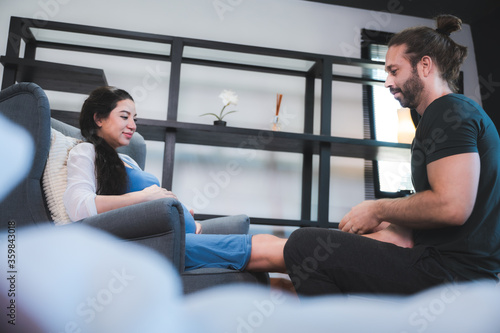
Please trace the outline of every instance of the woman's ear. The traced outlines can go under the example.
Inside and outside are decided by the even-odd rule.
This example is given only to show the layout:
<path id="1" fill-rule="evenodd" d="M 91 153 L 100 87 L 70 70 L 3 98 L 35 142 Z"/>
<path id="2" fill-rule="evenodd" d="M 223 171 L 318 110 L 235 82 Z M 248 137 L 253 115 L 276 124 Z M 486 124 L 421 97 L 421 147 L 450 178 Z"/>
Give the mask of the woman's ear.
<path id="1" fill-rule="evenodd" d="M 94 121 L 99 128 L 102 126 L 102 122 L 100 117 L 96 116 L 98 115 L 96 114 L 93 115 Z"/>

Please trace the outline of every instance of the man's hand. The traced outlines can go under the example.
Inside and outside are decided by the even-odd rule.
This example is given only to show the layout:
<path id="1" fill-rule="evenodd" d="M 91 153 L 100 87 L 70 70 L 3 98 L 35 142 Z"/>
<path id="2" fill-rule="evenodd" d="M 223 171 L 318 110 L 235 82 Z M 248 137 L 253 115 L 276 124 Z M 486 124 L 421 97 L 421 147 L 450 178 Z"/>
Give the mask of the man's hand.
<path id="1" fill-rule="evenodd" d="M 350 212 L 344 216 L 339 225 L 339 230 L 351 233 L 360 234 L 360 235 L 373 232 L 374 229 L 379 226 L 382 221 L 378 216 L 378 208 L 377 201 L 369 200 L 370 201 L 365 201 L 352 208 Z"/>

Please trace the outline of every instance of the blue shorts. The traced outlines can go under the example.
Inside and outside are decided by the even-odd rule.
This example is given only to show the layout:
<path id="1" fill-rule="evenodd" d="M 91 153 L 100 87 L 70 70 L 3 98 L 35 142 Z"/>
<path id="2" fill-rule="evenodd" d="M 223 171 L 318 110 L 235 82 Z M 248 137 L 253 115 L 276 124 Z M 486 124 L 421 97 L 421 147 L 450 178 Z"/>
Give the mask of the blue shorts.
<path id="1" fill-rule="evenodd" d="M 237 270 L 244 270 L 250 258 L 251 250 L 251 235 L 245 234 L 220 235 L 214 234 L 195 234 L 191 233 L 186 235 L 185 250 L 185 271 L 198 268 L 225 268 Z"/>
<path id="2" fill-rule="evenodd" d="M 196 230 L 195 220 L 186 207 L 183 205 L 186 232 L 185 253 L 185 271 L 200 268 L 225 268 L 237 270 L 243 270 L 246 266 L 250 258 L 251 250 L 251 235 L 245 234 L 220 235 L 214 234 L 195 234 Z"/>

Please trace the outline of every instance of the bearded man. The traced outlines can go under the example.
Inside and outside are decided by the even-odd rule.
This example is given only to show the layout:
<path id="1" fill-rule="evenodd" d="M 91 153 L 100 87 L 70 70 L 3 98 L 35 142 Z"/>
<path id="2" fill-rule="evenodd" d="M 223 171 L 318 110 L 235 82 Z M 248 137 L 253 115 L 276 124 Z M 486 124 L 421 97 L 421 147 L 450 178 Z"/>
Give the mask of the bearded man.
<path id="1" fill-rule="evenodd" d="M 292 233 L 284 249 L 285 263 L 295 288 L 300 295 L 314 295 L 344 293 L 376 293 L 411 294 L 439 284 L 484 279 L 498 280 L 500 269 L 500 141 L 495 125 L 479 105 L 467 97 L 454 93 L 459 71 L 467 53 L 466 48 L 454 42 L 448 35 L 461 28 L 461 20 L 451 15 L 442 15 L 437 18 L 437 30 L 426 27 L 409 28 L 397 34 L 390 40 L 386 60 L 387 79 L 385 85 L 402 106 L 416 110 L 421 116 L 412 146 L 411 165 L 415 194 L 402 198 L 365 201 L 354 207 L 342 219 L 337 230 L 314 228 L 303 228 Z"/>

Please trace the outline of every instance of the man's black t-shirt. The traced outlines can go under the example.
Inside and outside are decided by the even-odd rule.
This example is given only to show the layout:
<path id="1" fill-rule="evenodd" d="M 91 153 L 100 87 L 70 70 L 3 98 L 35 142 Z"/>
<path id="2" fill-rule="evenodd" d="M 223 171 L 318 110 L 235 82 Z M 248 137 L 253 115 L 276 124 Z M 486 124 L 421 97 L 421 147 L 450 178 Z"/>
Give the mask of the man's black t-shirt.
<path id="1" fill-rule="evenodd" d="M 451 155 L 474 152 L 479 154 L 481 167 L 477 198 L 471 215 L 463 226 L 434 229 L 414 230 L 414 245 L 430 245 L 437 249 L 447 267 L 461 277 L 467 279 L 475 279 L 485 277 L 494 277 L 500 270 L 500 139 L 495 126 L 482 108 L 474 101 L 462 95 L 450 94 L 433 101 L 425 111 L 419 123 L 412 147 L 412 176 L 416 192 L 430 190 L 426 166 L 432 162 Z"/>

